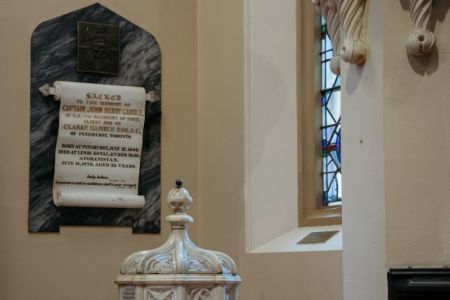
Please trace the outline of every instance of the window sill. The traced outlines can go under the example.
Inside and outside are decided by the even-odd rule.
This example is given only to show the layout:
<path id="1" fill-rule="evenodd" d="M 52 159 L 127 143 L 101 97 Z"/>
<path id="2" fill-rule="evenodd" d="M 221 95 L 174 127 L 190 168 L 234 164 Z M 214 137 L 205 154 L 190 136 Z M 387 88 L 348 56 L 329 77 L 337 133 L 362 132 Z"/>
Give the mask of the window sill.
<path id="1" fill-rule="evenodd" d="M 250 250 L 250 253 L 274 253 L 293 252 L 297 252 L 342 251 L 342 225 L 334 225 L 332 226 L 299 227 L 292 230 L 254 249 Z M 339 231 L 337 234 L 324 243 L 316 244 L 304 244 L 300 245 L 296 243 L 312 232 L 327 231 Z"/>
<path id="2" fill-rule="evenodd" d="M 307 203 L 303 203 L 304 205 L 303 209 L 307 211 L 303 216 L 299 210 L 299 223 L 301 227 L 310 227 L 339 225 L 342 224 L 342 210 L 341 206 L 329 207 L 319 208 L 315 208 L 307 207 Z M 303 202 L 307 202 L 304 199 Z"/>

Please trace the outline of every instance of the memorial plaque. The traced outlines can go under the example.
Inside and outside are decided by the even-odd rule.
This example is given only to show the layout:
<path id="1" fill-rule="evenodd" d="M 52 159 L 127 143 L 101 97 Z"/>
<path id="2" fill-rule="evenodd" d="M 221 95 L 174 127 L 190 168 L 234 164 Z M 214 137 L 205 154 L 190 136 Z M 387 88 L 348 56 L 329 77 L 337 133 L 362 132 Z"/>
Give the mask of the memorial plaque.
<path id="1" fill-rule="evenodd" d="M 144 88 L 125 86 L 107 85 L 58 81 L 54 83 L 55 91 L 55 97 L 61 100 L 58 135 L 55 156 L 55 168 L 53 188 L 53 198 L 56 206 L 77 207 L 134 208 L 143 208 L 145 204 L 145 197 L 138 194 L 139 172 L 145 114 L 146 93 Z"/>
<path id="2" fill-rule="evenodd" d="M 322 232 L 313 232 L 309 234 L 304 238 L 296 244 L 313 244 L 324 243 L 327 241 L 339 232 L 340 231 L 324 231 Z"/>
<path id="3" fill-rule="evenodd" d="M 113 25 L 84 22 L 77 22 L 78 32 L 78 48 L 77 71 L 83 72 L 116 75 L 119 73 L 120 53 L 120 30 L 119 26 Z"/>
<path id="4" fill-rule="evenodd" d="M 160 233 L 160 182 L 161 98 L 161 54 L 159 46 L 153 35 L 98 3 L 43 22 L 33 32 L 31 42 L 30 119 L 30 137 L 29 226 L 29 232 L 58 232 L 61 226 L 120 226 L 131 227 L 134 233 Z M 147 101 L 145 105 L 145 123 L 142 133 L 142 145 L 139 167 L 139 177 L 136 195 L 145 197 L 144 208 L 101 207 L 83 206 L 57 206 L 54 202 L 53 185 L 56 172 L 55 168 L 57 156 L 62 154 L 67 158 L 66 149 L 57 148 L 58 135 L 66 131 L 59 129 L 60 121 L 65 122 L 63 118 L 74 117 L 89 126 L 109 126 L 104 122 L 122 122 L 119 117 L 132 118 L 136 116 L 115 115 L 120 119 L 116 120 L 97 119 L 92 113 L 92 119 L 86 120 L 75 116 L 88 114 L 80 112 L 70 112 L 70 116 L 65 114 L 60 118 L 61 107 L 64 101 L 55 101 L 53 96 L 46 97 L 40 93 L 39 88 L 46 84 L 51 85 L 58 81 L 95 84 L 109 86 L 127 86 L 144 88 L 145 92 L 155 96 L 154 102 Z M 77 71 L 77 29 L 80 22 L 91 24 L 113 24 L 120 25 L 120 44 L 117 50 L 117 55 L 120 48 L 120 71 L 117 77 Z M 98 173 L 107 170 L 103 167 L 95 167 L 95 161 L 91 171 L 83 181 L 91 183 L 105 183 L 104 188 L 118 178 Z M 96 42 L 94 53 L 99 57 L 111 55 L 110 50 L 116 50 L 96 39 L 100 33 L 109 37 L 110 29 L 103 31 L 97 28 L 97 32 L 91 42 Z M 88 111 L 96 99 L 87 99 L 86 94 L 74 100 L 81 100 Z M 83 142 L 84 145 L 98 145 L 99 140 L 93 140 L 88 144 Z M 94 160 L 105 159 L 92 152 Z M 113 155 L 120 155 L 126 154 L 121 150 Z M 90 197 L 83 197 L 77 200 L 87 201 Z M 92 124 L 93 120 L 101 121 L 102 124 Z M 105 93 L 94 88 L 91 92 Z M 120 109 L 125 109 L 126 102 L 121 104 Z M 95 197 L 96 201 L 103 197 Z M 127 135 L 131 133 L 119 132 Z"/>

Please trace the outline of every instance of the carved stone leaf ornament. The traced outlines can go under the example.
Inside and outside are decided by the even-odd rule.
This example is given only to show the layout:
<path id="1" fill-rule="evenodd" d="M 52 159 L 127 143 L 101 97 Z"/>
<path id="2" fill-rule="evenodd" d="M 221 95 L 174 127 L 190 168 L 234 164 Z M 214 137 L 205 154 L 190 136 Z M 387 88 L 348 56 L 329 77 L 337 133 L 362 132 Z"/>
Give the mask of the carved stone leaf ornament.
<path id="1" fill-rule="evenodd" d="M 209 289 L 203 288 L 195 288 L 197 289 L 193 289 L 189 292 L 189 296 L 188 300 L 212 300 L 211 292 Z"/>
<path id="2" fill-rule="evenodd" d="M 340 75 L 340 60 L 341 36 L 340 19 L 339 8 L 340 2 L 335 0 L 312 0 L 313 4 L 315 5 L 316 9 L 325 19 L 327 26 L 328 33 L 330 37 L 332 43 L 333 49 L 333 57 L 331 63 L 331 71 L 337 75 Z"/>
<path id="3" fill-rule="evenodd" d="M 238 300 L 238 286 L 241 280 L 237 273 L 237 269 L 233 260 L 227 255 L 221 252 L 203 249 L 195 245 L 190 239 L 188 232 L 188 224 L 193 222 L 193 218 L 186 213 L 193 200 L 181 181 L 177 180 L 176 187 L 169 192 L 167 201 L 173 213 L 166 217 L 171 226 L 171 232 L 167 241 L 161 246 L 155 249 L 136 252 L 128 256 L 122 265 L 121 272 L 116 281 L 119 286 L 119 291 L 122 291 L 120 300 Z M 123 297 L 125 288 L 135 287 L 136 293 L 130 298 Z"/>
<path id="4" fill-rule="evenodd" d="M 341 49 L 341 56 L 344 61 L 352 64 L 361 65 L 365 63 L 367 57 L 368 47 L 365 38 L 365 33 L 363 23 L 366 4 L 366 0 L 337 0 L 341 2 L 340 9 L 341 24 L 344 40 Z"/>
<path id="5" fill-rule="evenodd" d="M 145 300 L 170 300 L 174 299 L 174 290 L 164 290 L 158 289 L 154 290 L 150 289 L 147 289 L 147 296 Z"/>
<path id="6" fill-rule="evenodd" d="M 411 55 L 418 56 L 422 56 L 431 53 L 435 44 L 435 36 L 428 28 L 432 10 L 432 0 L 409 0 L 409 9 L 411 18 L 413 25 L 414 30 L 410 35 L 406 43 L 407 52 Z"/>
<path id="7" fill-rule="evenodd" d="M 368 47 L 365 38 L 365 32 L 363 24 L 366 4 L 366 0 L 312 0 L 319 13 L 324 16 L 330 38 L 332 42 L 334 54 L 331 64 L 331 69 L 336 75 L 340 75 L 340 57 L 346 62 L 355 65 L 361 65 L 365 63 L 368 51 Z"/>
<path id="8" fill-rule="evenodd" d="M 186 230 L 186 224 L 193 222 L 192 216 L 185 214 L 193 200 L 187 190 L 181 186 L 170 191 L 167 202 L 175 214 L 170 215 L 166 218 L 171 224 L 173 229 L 166 243 L 160 247 L 152 250 L 142 251 L 132 254 L 127 258 L 122 266 L 121 274 L 182 274 L 195 273 L 218 274 L 237 274 L 236 266 L 231 258 L 224 253 L 202 249 L 192 243 Z"/>

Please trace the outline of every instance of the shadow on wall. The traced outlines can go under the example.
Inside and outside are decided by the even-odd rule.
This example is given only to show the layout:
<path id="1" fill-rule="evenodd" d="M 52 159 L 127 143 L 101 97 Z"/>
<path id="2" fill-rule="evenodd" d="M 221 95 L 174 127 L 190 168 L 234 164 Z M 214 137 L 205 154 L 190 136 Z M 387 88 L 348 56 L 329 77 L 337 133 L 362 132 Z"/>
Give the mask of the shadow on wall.
<path id="1" fill-rule="evenodd" d="M 433 74 L 437 69 L 439 65 L 439 50 L 436 44 L 432 51 L 429 55 L 419 56 L 410 55 L 409 53 L 407 54 L 408 60 L 413 70 L 418 74 L 423 75 L 427 74 L 428 75 Z M 447 13 L 450 7 L 450 1 L 446 0 L 433 0 L 432 7 L 431 17 L 429 23 L 428 28 L 433 34 L 435 31 L 436 25 L 438 21 L 442 23 L 445 19 Z M 400 0 L 401 5 L 403 9 L 409 12 L 410 4 L 410 0 Z M 440 40 L 436 36 L 436 41 Z"/>
<path id="2" fill-rule="evenodd" d="M 257 116 L 253 115 L 250 126 L 258 129 L 257 134 L 252 134 L 252 145 L 258 145 L 252 149 L 252 169 L 256 166 L 261 159 L 267 142 L 267 138 L 266 136 L 271 130 L 282 118 L 283 112 L 288 101 L 286 93 L 287 86 L 283 81 L 281 74 L 273 64 L 261 55 L 255 53 L 252 57 L 252 66 L 254 74 L 264 74 L 264 80 L 266 86 L 256 89 L 252 88 L 251 92 L 256 94 L 258 112 L 263 112 L 263 114 Z M 248 109 L 252 110 L 252 105 L 250 102 Z M 249 84 L 252 86 L 253 82 Z"/>
<path id="3" fill-rule="evenodd" d="M 352 95 L 356 90 L 359 85 L 360 82 L 362 77 L 362 73 L 367 69 L 362 65 L 356 65 L 350 64 L 349 63 L 348 68 L 354 70 L 351 72 L 345 72 L 345 74 L 341 75 L 341 77 L 345 76 L 345 80 L 341 81 L 345 83 L 345 90 L 348 95 Z"/>

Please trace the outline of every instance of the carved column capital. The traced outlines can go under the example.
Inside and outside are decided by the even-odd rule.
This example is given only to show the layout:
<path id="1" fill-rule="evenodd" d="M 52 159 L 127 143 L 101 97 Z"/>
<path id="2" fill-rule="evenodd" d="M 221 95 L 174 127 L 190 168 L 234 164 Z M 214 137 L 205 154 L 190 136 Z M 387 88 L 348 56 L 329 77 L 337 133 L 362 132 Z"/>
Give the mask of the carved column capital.
<path id="1" fill-rule="evenodd" d="M 349 63 L 359 65 L 364 64 L 367 56 L 368 47 L 365 41 L 365 37 L 363 23 L 363 19 L 365 10 L 366 0 L 311 0 L 320 14 L 324 16 L 330 38 L 333 45 L 334 56 L 331 62 L 331 68 L 334 74 L 340 75 L 340 58 Z"/>
<path id="2" fill-rule="evenodd" d="M 368 46 L 365 40 L 365 32 L 363 24 L 364 22 L 364 16 L 366 4 L 366 0 L 338 0 L 340 3 L 340 16 L 343 39 L 343 43 L 341 49 L 341 56 L 343 60 L 351 64 L 360 65 L 364 64 L 366 60 L 368 51 Z"/>
<path id="3" fill-rule="evenodd" d="M 331 71 L 337 75 L 340 75 L 340 58 L 341 38 L 341 34 L 339 12 L 339 3 L 335 0 L 312 0 L 313 4 L 315 5 L 316 9 L 320 14 L 324 16 L 327 27 L 328 33 L 330 37 L 332 43 L 333 49 L 333 57 L 331 61 Z"/>
<path id="4" fill-rule="evenodd" d="M 406 43 L 406 47 L 409 54 L 416 56 L 422 56 L 431 53 L 433 48 L 435 44 L 435 36 L 428 28 L 432 10 L 432 0 L 409 0 L 409 8 L 411 19 L 413 23 L 414 31 L 410 35 Z"/>

